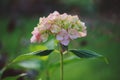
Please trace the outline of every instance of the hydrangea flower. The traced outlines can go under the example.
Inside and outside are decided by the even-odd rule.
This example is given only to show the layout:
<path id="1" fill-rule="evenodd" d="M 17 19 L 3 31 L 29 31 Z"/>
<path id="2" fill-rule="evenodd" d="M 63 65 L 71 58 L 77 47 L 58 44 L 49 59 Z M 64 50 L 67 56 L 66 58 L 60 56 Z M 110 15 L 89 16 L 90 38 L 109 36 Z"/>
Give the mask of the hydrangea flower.
<path id="1" fill-rule="evenodd" d="M 77 15 L 71 16 L 73 15 L 68 15 L 67 13 L 61 14 L 59 12 L 55 11 L 54 12 L 47 16 L 48 17 L 43 17 L 39 19 L 39 23 L 38 23 L 37 27 L 35 27 L 32 33 L 33 36 L 31 38 L 31 42 L 33 43 L 38 42 L 38 43 L 47 41 L 48 36 L 51 35 L 55 35 L 56 39 L 63 45 L 67 46 L 71 40 L 73 40 L 81 37 L 85 37 L 87 34 L 86 27 L 84 22 L 80 21 L 79 17 Z"/>
<path id="2" fill-rule="evenodd" d="M 68 33 L 66 30 L 62 29 L 57 35 L 56 39 L 57 37 L 57 41 L 58 40 L 62 43 L 60 44 L 67 45 L 68 45 L 70 40 Z"/>

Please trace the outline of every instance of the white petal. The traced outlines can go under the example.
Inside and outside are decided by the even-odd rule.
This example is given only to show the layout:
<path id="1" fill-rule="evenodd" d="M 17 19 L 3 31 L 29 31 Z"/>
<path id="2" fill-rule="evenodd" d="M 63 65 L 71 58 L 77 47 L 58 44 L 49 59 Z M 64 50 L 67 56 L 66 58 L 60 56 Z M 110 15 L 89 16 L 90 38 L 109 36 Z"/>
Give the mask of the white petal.
<path id="1" fill-rule="evenodd" d="M 85 26 L 85 23 L 83 22 L 81 22 L 82 26 Z"/>

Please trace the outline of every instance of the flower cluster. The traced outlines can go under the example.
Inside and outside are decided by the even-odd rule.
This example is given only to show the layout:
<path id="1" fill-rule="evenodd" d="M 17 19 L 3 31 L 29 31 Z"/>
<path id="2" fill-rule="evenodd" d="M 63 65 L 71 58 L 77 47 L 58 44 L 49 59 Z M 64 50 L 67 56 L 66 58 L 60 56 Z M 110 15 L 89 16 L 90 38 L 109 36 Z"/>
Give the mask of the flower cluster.
<path id="1" fill-rule="evenodd" d="M 64 14 L 60 14 L 60 13 L 56 11 L 52 13 L 47 17 L 43 17 L 39 19 L 39 25 L 38 23 L 37 27 L 35 27 L 32 33 L 33 35 L 31 39 L 32 44 L 33 43 L 36 42 L 45 42 L 48 38 L 49 35 L 55 35 L 56 39 L 60 41 L 60 43 L 66 46 L 69 44 L 70 40 L 76 39 L 77 38 L 86 36 L 87 32 L 86 34 L 86 27 L 84 22 L 83 24 L 82 20 L 81 22 L 77 15 L 72 16 L 65 13 Z"/>

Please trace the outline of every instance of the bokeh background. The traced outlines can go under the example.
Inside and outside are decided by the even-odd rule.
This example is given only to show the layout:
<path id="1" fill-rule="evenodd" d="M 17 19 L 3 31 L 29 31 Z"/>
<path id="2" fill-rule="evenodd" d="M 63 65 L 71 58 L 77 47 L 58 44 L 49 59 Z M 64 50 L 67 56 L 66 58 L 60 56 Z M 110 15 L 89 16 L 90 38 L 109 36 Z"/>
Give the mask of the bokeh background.
<path id="1" fill-rule="evenodd" d="M 37 24 L 39 20 L 39 17 L 46 16 L 56 10 L 62 13 L 66 12 L 66 13 L 75 15 L 76 13 L 82 21 L 86 23 L 88 33 L 87 37 L 75 40 L 71 42 L 69 48 L 85 49 L 89 49 L 95 51 L 100 54 L 104 55 L 108 60 L 110 64 L 106 64 L 104 60 L 100 59 L 90 59 L 79 61 L 65 65 L 64 68 L 64 79 L 67 80 L 120 80 L 120 1 L 118 0 L 0 0 L 0 70 L 4 67 L 12 60 L 17 56 L 23 54 L 27 52 L 29 52 L 35 48 L 40 48 L 38 47 L 34 47 L 39 45 L 41 44 L 31 44 L 30 41 L 31 35 L 32 37 L 31 32 L 33 29 Z M 16 76 L 22 73 L 28 73 L 27 78 L 21 77 L 16 80 L 48 80 L 44 75 L 37 79 L 36 76 L 39 76 L 41 72 L 40 67 L 41 65 L 39 60 L 33 60 L 25 62 L 27 63 L 22 63 L 18 65 L 15 65 L 6 70 L 3 74 L 2 78 L 10 77 L 12 76 Z M 59 67 L 49 73 L 49 76 L 50 80 L 59 80 Z M 51 54 L 53 61 L 57 58 L 58 54 L 54 55 L 55 54 Z M 52 46 L 52 42 L 48 45 L 50 49 Z M 6 80 L 11 80 L 10 78 Z"/>

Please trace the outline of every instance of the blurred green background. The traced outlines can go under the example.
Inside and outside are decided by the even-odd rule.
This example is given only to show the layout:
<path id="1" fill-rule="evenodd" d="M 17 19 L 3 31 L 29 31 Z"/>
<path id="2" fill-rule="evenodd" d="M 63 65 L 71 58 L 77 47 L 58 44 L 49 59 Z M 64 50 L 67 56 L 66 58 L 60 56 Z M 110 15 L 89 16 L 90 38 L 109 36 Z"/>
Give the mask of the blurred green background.
<path id="1" fill-rule="evenodd" d="M 119 60 L 120 54 L 120 5 L 120 1 L 118 0 L 0 0 L 0 69 L 1 69 L 14 59 L 16 56 L 39 49 L 40 47 L 36 47 L 42 44 L 31 44 L 30 41 L 31 35 L 32 37 L 31 32 L 33 29 L 37 24 L 39 20 L 39 17 L 46 16 L 56 10 L 60 12 L 60 13 L 64 13 L 65 12 L 69 14 L 77 14 L 82 21 L 86 23 L 87 29 L 87 33 L 88 33 L 87 37 L 75 40 L 71 42 L 69 48 L 85 49 L 89 49 L 94 51 L 107 57 L 109 64 L 107 64 L 101 59 L 93 59 L 79 60 L 73 63 L 67 64 L 64 67 L 64 80 L 120 80 L 120 62 L 119 64 L 120 58 Z M 20 77 L 20 78 L 16 80 L 47 80 L 46 77 L 50 77 L 50 80 L 59 80 L 59 67 L 55 68 L 55 69 L 50 71 L 48 76 L 44 75 L 41 74 L 42 69 L 41 65 L 46 63 L 40 63 L 42 62 L 36 59 L 32 59 L 34 60 L 27 61 L 23 63 L 13 65 L 13 66 L 9 67 L 3 74 L 2 78 L 4 78 L 12 76 L 16 76 L 22 73 L 27 73 L 27 78 Z M 51 61 L 54 62 L 59 59 L 59 54 L 51 54 L 50 57 Z M 48 44 L 48 48 L 52 48 L 52 40 L 51 42 L 47 42 L 44 44 Z M 35 77 L 40 75 L 42 75 L 39 79 Z M 9 78 L 8 78 L 7 80 L 14 80 Z"/>

